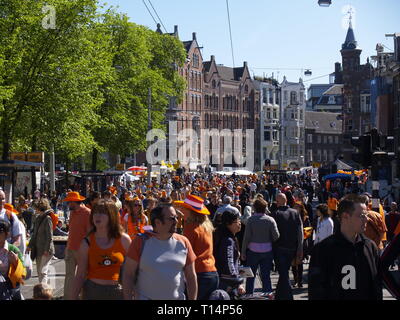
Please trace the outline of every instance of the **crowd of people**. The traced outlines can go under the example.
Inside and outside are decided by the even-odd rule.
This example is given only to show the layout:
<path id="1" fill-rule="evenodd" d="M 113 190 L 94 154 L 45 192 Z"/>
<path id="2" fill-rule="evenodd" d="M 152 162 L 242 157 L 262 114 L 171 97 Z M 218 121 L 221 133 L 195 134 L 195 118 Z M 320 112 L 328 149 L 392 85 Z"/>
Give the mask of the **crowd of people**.
<path id="1" fill-rule="evenodd" d="M 288 179 L 271 175 L 229 176 L 217 175 L 207 172 L 163 176 L 161 180 L 148 185 L 143 181 L 127 185 L 113 184 L 101 192 L 91 191 L 88 197 L 82 196 L 80 190 L 65 190 L 60 194 L 47 195 L 35 193 L 33 199 L 19 198 L 15 207 L 5 202 L 6 194 L 0 190 L 0 299 L 23 299 L 20 288 L 28 277 L 29 264 L 25 260 L 35 260 L 39 283 L 34 289 L 37 299 L 52 299 L 48 284 L 48 268 L 54 256 L 63 256 L 65 263 L 64 299 L 69 300 L 174 300 L 200 300 L 250 298 L 255 295 L 255 277 L 259 274 L 262 285 L 260 296 L 278 300 L 293 300 L 293 287 L 302 288 L 306 276 L 309 299 L 382 299 L 383 284 L 399 300 L 399 285 L 391 271 L 396 266 L 400 248 L 400 212 L 395 201 L 387 208 L 381 205 L 378 213 L 371 209 L 371 196 L 347 185 L 333 183 L 329 192 L 308 175 L 293 176 Z M 53 236 L 68 237 L 65 254 L 57 254 Z M 274 269 L 280 275 L 276 287 L 272 286 L 271 273 Z M 254 274 L 243 280 L 243 273 L 246 268 Z M 304 275 L 304 262 L 309 264 L 309 274 Z M 63 212 L 63 220 L 58 218 L 58 211 Z M 294 279 L 291 283 L 290 270 Z"/>

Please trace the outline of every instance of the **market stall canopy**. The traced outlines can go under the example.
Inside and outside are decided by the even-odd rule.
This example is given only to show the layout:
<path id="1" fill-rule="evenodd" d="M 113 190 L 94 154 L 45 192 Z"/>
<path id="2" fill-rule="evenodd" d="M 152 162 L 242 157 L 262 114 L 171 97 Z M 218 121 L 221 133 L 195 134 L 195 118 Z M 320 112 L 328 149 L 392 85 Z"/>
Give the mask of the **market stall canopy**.
<path id="1" fill-rule="evenodd" d="M 338 159 L 334 162 L 336 165 L 338 170 L 349 170 L 353 169 L 353 167 Z"/>
<path id="2" fill-rule="evenodd" d="M 130 167 L 126 170 L 129 171 L 146 171 L 147 169 L 147 167 L 139 166 L 134 166 Z"/>
<path id="3" fill-rule="evenodd" d="M 217 171 L 213 173 L 220 175 L 225 175 L 230 176 L 234 173 L 233 172 L 223 171 Z"/>
<path id="4" fill-rule="evenodd" d="M 347 174 L 339 173 L 334 173 L 336 174 L 331 174 L 327 175 L 322 178 L 324 180 L 333 180 L 340 179 L 347 180 L 351 180 L 351 175 Z"/>
<path id="5" fill-rule="evenodd" d="M 247 176 L 252 175 L 253 173 L 253 172 L 246 170 L 241 169 L 233 171 L 236 175 Z"/>

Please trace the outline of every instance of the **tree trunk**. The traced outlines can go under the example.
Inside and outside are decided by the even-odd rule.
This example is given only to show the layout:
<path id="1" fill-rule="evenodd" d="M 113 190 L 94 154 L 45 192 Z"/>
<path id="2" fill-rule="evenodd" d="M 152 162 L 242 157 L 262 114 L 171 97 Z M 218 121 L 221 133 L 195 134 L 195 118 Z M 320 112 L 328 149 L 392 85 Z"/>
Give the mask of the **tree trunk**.
<path id="1" fill-rule="evenodd" d="M 93 171 L 97 171 L 97 166 L 98 150 L 95 148 L 93 148 L 92 159 L 92 166 L 91 170 Z"/>
<path id="2" fill-rule="evenodd" d="M 2 160 L 4 161 L 9 159 L 10 145 L 10 136 L 9 131 L 7 127 L 6 122 L 7 121 L 4 117 L 1 122 L 2 138 L 2 144 L 3 148 L 2 153 Z"/>
<path id="3" fill-rule="evenodd" d="M 4 161 L 9 159 L 10 144 L 7 136 L 5 135 L 3 135 L 3 145 L 2 160 Z"/>

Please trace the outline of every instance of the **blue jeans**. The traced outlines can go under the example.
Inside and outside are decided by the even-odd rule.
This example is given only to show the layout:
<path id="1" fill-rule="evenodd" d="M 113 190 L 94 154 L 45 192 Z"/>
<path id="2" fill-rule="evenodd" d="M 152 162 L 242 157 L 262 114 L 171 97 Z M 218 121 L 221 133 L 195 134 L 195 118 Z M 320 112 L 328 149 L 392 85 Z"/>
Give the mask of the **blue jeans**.
<path id="1" fill-rule="evenodd" d="M 292 261 L 295 256 L 296 250 L 292 249 L 280 248 L 275 248 L 274 253 L 277 269 L 279 276 L 278 284 L 277 285 L 275 299 L 278 300 L 293 300 L 293 296 L 289 276 L 289 272 Z"/>
<path id="2" fill-rule="evenodd" d="M 262 284 L 262 292 L 272 292 L 272 287 L 271 283 L 270 274 L 272 267 L 273 256 L 273 252 L 259 253 L 254 252 L 248 249 L 246 253 L 247 262 L 247 266 L 251 267 L 252 271 L 255 276 L 259 265 L 260 267 L 261 276 Z M 254 294 L 254 285 L 255 277 L 252 278 L 246 278 L 246 294 Z"/>
<path id="3" fill-rule="evenodd" d="M 209 300 L 209 298 L 212 292 L 218 289 L 219 285 L 219 276 L 217 272 L 203 272 L 201 273 L 197 273 L 198 291 L 197 300 Z"/>

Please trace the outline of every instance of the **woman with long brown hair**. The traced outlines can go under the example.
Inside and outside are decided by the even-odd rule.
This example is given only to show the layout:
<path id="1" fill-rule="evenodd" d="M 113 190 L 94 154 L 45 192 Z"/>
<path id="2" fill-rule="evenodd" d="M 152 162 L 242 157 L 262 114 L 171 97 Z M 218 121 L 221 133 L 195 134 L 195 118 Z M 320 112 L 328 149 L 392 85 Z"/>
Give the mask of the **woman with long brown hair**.
<path id="1" fill-rule="evenodd" d="M 120 223 L 118 209 L 113 201 L 101 199 L 93 205 L 90 216 L 90 221 L 92 228 L 87 237 L 82 241 L 78 254 L 78 266 L 72 289 L 71 295 L 73 299 L 77 299 L 82 289 L 82 300 L 123 300 L 122 289 L 119 283 L 120 270 L 131 242 L 129 236 L 123 232 Z"/>
<path id="2" fill-rule="evenodd" d="M 129 200 L 125 202 L 125 207 L 128 213 L 124 217 L 124 226 L 125 230 L 132 240 L 136 237 L 136 235 L 140 233 L 144 233 L 144 228 L 148 223 L 148 219 L 144 212 L 143 206 L 141 200 L 138 198 L 134 198 L 133 200 Z"/>

